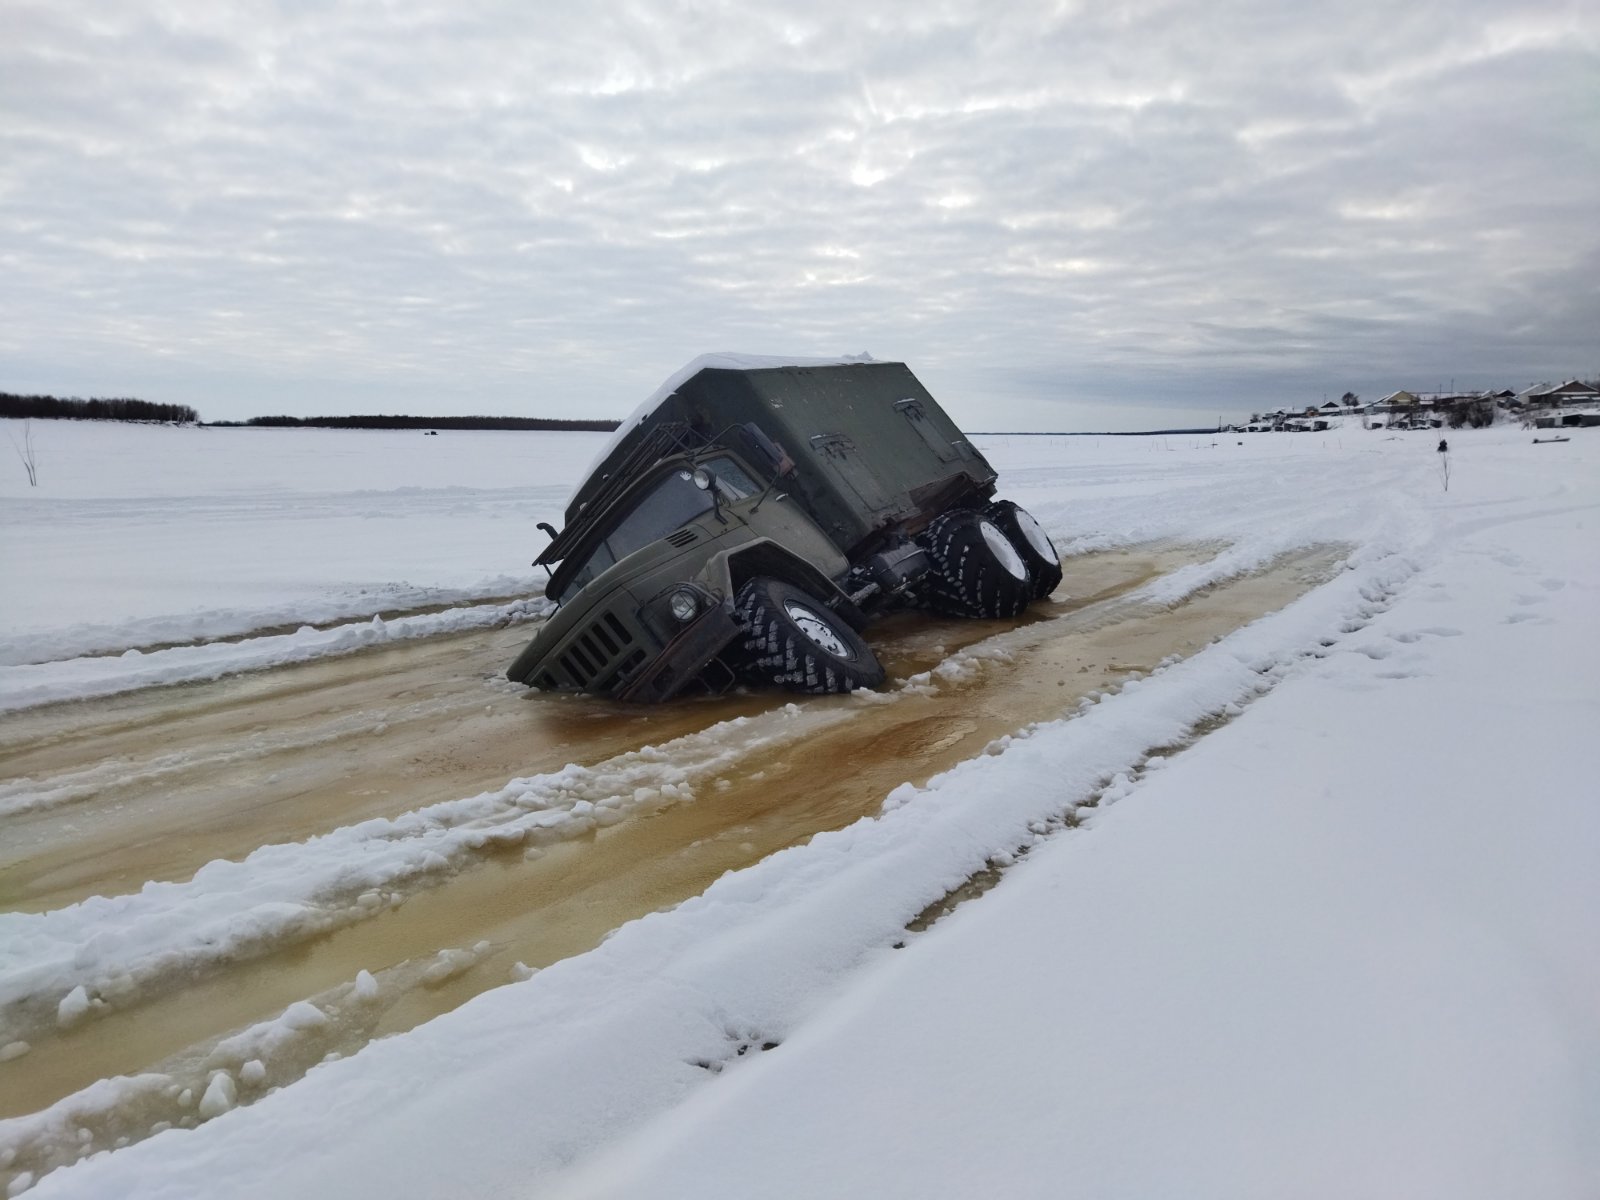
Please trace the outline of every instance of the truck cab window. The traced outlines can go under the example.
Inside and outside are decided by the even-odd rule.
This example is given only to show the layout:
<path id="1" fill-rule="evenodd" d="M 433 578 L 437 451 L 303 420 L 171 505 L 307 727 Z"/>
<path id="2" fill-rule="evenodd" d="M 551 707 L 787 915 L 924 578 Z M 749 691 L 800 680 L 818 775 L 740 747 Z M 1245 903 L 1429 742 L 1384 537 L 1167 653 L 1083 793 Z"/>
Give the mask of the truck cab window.
<path id="1" fill-rule="evenodd" d="M 726 500 L 735 501 L 746 499 L 758 493 L 761 489 L 732 458 L 719 457 L 707 461 L 705 465 L 713 474 L 717 482 L 718 489 Z"/>
<path id="2" fill-rule="evenodd" d="M 689 470 L 678 469 L 673 471 L 641 496 L 594 546 L 587 558 L 562 588 L 557 602 L 565 603 L 591 581 L 617 562 L 712 509 L 712 497 L 694 485 Z"/>

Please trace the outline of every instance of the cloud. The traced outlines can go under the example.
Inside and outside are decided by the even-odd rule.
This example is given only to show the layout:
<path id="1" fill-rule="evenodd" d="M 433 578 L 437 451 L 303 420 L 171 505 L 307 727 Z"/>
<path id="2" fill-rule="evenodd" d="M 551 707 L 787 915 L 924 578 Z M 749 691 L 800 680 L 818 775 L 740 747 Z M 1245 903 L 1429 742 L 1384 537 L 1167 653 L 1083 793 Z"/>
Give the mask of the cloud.
<path id="1" fill-rule="evenodd" d="M 0 71 L 0 389 L 127 394 L 191 403 L 209 417 L 380 406 L 418 411 L 620 415 L 682 361 L 709 349 L 812 354 L 870 349 L 942 382 L 962 420 L 1113 429 L 1135 410 L 1169 424 L 1236 396 L 1234 410 L 1454 376 L 1461 385 L 1510 385 L 1597 368 L 1600 171 L 1597 20 L 1568 4 L 1349 5 L 1320 16 L 1270 3 L 1012 4 L 766 6 L 689 0 L 651 5 L 171 3 L 149 12 L 107 3 L 12 1 Z"/>

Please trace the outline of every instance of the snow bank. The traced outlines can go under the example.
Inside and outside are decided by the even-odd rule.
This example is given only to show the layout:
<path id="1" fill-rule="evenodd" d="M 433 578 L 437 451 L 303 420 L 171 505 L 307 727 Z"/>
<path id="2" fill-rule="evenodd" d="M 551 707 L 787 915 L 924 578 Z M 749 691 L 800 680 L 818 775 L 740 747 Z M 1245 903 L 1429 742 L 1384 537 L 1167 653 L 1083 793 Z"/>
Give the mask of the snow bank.
<path id="1" fill-rule="evenodd" d="M 1536 475 L 1517 463 L 1521 496 L 1463 498 L 1436 507 L 1441 526 L 1419 571 L 1345 576 L 1349 620 L 1289 665 L 1279 617 L 1247 631 L 1255 646 L 1270 627 L 1281 685 L 1227 726 L 1115 791 L 1081 830 L 1043 841 L 1006 882 L 891 959 L 879 955 L 778 1049 L 690 1099 L 547 1194 L 567 1197 L 962 1195 L 1058 1196 L 1065 1192 L 1126 1197 L 1591 1196 L 1600 1180 L 1599 1063 L 1600 808 L 1594 806 L 1589 734 L 1599 716 L 1600 650 L 1591 634 L 1600 563 L 1583 549 L 1600 503 L 1594 480 Z M 1079 764 L 1068 725 L 951 776 L 968 799 L 1004 803 L 1003 783 L 1036 788 Z M 1127 714 L 1200 666 L 1199 658 L 1099 710 Z"/>
<path id="2" fill-rule="evenodd" d="M 57 701 L 82 699 L 149 687 L 194 682 L 350 652 L 391 642 L 507 624 L 545 616 L 554 608 L 546 599 L 528 599 L 505 604 L 476 606 L 386 620 L 376 615 L 369 621 L 320 629 L 305 625 L 293 633 L 174 647 L 148 652 L 132 648 L 117 656 L 87 657 L 33 664 L 0 666 L 0 712 Z"/>
<path id="3" fill-rule="evenodd" d="M 2 471 L 0 477 L 0 665 L 15 665 L 371 617 L 375 614 L 542 594 L 545 575 L 530 564 L 547 539 L 536 523 L 556 521 L 576 468 L 606 435 L 460 431 L 425 438 L 420 432 L 177 428 L 61 421 L 33 423 L 42 458 L 37 490 Z"/>
<path id="4" fill-rule="evenodd" d="M 1600 827 L 1583 746 L 1599 712 L 1592 618 L 1600 568 L 1589 548 L 1600 483 L 1584 442 L 1560 459 L 1509 430 L 1459 437 L 1450 493 L 1435 479 L 1431 442 L 1262 437 L 1244 445 L 1004 441 L 991 446 L 1012 494 L 1073 545 L 1211 536 L 1239 563 L 1295 543 L 1355 542 L 1348 570 L 1290 607 L 929 782 L 895 790 L 881 814 L 724 877 L 697 899 L 625 926 L 602 944 L 245 1106 L 45 1177 L 39 1196 L 396 1192 L 418 1197 L 519 1192 L 647 1196 L 978 1193 L 1148 1195 L 1586 1195 L 1595 1191 L 1598 956 Z M 56 1007 L 86 979 L 178 942 L 192 955 L 238 920 L 298 918 L 308 882 L 345 893 L 388 869 L 428 869 L 499 825 L 592 817 L 551 776 L 523 812 L 511 790 L 207 867 L 188 885 L 150 885 L 122 909 L 103 899 L 0 928 L 0 948 L 37 938 L 0 972 Z M 627 765 L 651 786 L 688 783 L 725 748 L 711 738 Z M 905 924 L 974 874 L 1020 861 L 988 895 L 914 937 Z M 620 799 L 632 779 L 600 774 L 579 782 Z M 295 864 L 273 892 L 273 854 Z M 1204 570 L 1169 586 L 1203 586 Z"/>
<path id="5" fill-rule="evenodd" d="M 96 1187 L 96 1172 L 120 1163 L 127 1187 L 145 1188 L 177 1164 L 209 1174 L 226 1161 L 241 1182 L 282 1157 L 249 1131 L 269 1128 L 301 1149 L 285 1185 L 324 1195 L 355 1185 L 404 1188 L 412 1195 L 456 1194 L 461 1162 L 493 1163 L 473 1187 L 550 1172 L 680 1098 L 720 1066 L 770 1042 L 782 1043 L 837 987 L 840 976 L 886 954 L 910 917 L 992 860 L 1033 841 L 1033 828 L 1092 798 L 1115 774 L 1135 770 L 1151 747 L 1177 741 L 1203 716 L 1256 698 L 1335 627 L 1372 609 L 1363 591 L 1384 596 L 1411 568 L 1387 557 L 1272 617 L 1063 721 L 1011 742 L 1001 754 L 967 763 L 917 792 L 903 788 L 884 817 L 829 834 L 720 881 L 698 900 L 625 927 L 592 953 L 549 967 L 525 983 L 492 992 L 404 1038 L 374 1044 L 353 1060 L 360 1070 L 325 1069 L 243 1113 L 206 1126 L 175 1146 L 171 1134 L 47 1179 L 46 1184 Z M 333 1130 L 312 1114 L 373 1104 L 381 1094 L 388 1108 L 381 1130 Z M 446 1131 L 458 1157 L 429 1164 L 393 1149 Z M 452 1112 L 464 1079 L 479 1096 L 519 1097 L 464 1121 Z M 418 1083 L 445 1063 L 458 1084 L 441 1092 Z"/>

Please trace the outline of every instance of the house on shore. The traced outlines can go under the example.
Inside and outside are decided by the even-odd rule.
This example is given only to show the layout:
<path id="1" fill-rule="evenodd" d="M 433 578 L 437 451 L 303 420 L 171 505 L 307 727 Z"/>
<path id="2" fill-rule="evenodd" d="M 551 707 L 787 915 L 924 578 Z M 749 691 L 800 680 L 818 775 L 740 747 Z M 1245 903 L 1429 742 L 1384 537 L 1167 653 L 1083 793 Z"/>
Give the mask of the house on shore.
<path id="1" fill-rule="evenodd" d="M 1524 422 L 1538 428 L 1596 425 L 1600 423 L 1600 388 L 1578 380 L 1569 380 L 1559 385 L 1541 384 L 1531 387 L 1518 394 L 1508 405 Z"/>
<path id="2" fill-rule="evenodd" d="M 1314 432 L 1336 427 L 1339 416 L 1360 416 L 1364 428 L 1407 430 L 1482 428 L 1504 419 L 1520 419 L 1541 424 L 1600 424 L 1600 387 L 1577 379 L 1557 385 L 1542 383 L 1515 394 L 1511 390 L 1429 391 L 1398 390 L 1364 405 L 1350 392 L 1343 399 L 1294 409 L 1286 406 L 1251 414 L 1248 424 L 1230 427 L 1241 432 Z"/>
<path id="3" fill-rule="evenodd" d="M 1533 386 L 1516 395 L 1516 399 L 1524 410 L 1562 408 L 1578 405 L 1600 404 L 1600 388 L 1574 379 L 1558 385 L 1541 384 Z"/>
<path id="4" fill-rule="evenodd" d="M 1408 390 L 1398 390 L 1381 398 L 1366 409 L 1371 427 L 1399 429 L 1430 428 L 1441 426 L 1443 422 L 1434 412 L 1434 402 Z"/>

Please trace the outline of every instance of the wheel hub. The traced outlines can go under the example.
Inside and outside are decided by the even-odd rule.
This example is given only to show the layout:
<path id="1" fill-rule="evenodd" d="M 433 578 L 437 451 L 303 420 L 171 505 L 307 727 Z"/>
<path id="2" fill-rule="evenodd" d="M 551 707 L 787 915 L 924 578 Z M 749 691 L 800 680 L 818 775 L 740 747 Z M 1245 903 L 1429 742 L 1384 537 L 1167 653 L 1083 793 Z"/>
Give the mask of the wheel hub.
<path id="1" fill-rule="evenodd" d="M 981 531 L 986 543 L 996 559 L 1004 569 L 1016 579 L 1023 580 L 1028 578 L 1027 568 L 1013 545 L 993 523 L 985 519 L 980 522 Z"/>
<path id="2" fill-rule="evenodd" d="M 1052 542 L 1037 521 L 1027 511 L 1017 510 L 1016 515 L 1017 525 L 1032 549 L 1043 559 L 1052 562 L 1058 557 Z"/>
<path id="3" fill-rule="evenodd" d="M 841 660 L 853 661 L 855 656 L 852 650 L 838 635 L 832 623 L 805 604 L 789 599 L 784 605 L 786 613 L 803 635 L 820 649 Z"/>

